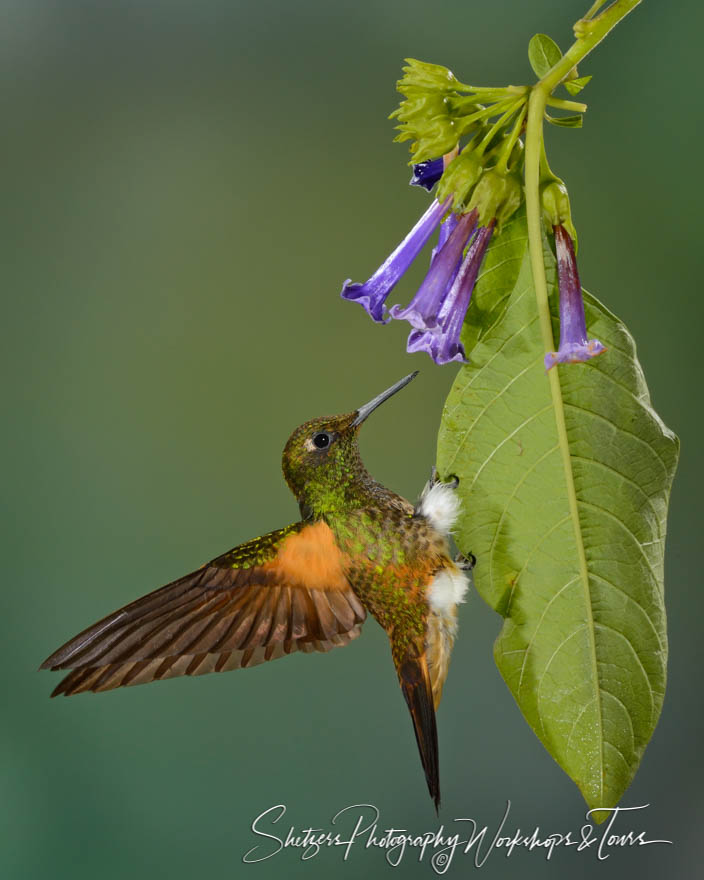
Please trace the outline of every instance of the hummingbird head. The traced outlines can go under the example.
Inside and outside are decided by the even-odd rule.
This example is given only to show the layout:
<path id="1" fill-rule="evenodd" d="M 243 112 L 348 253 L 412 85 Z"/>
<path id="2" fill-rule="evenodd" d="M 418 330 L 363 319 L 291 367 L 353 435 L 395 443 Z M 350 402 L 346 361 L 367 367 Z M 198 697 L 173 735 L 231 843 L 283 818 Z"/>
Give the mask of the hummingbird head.
<path id="1" fill-rule="evenodd" d="M 408 384 L 418 373 L 413 372 L 357 410 L 338 416 L 316 418 L 303 424 L 292 433 L 284 449 L 282 463 L 284 478 L 298 501 L 304 516 L 317 516 L 346 509 L 363 499 L 366 488 L 374 482 L 362 463 L 358 446 L 358 436 L 361 425 L 375 409 Z"/>

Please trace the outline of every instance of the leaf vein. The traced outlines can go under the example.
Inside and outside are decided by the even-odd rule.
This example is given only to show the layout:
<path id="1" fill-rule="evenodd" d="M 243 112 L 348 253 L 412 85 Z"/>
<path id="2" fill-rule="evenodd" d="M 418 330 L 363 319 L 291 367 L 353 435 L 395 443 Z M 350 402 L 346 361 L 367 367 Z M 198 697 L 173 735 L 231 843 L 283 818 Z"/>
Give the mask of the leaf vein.
<path id="1" fill-rule="evenodd" d="M 632 715 L 628 708 L 620 698 L 602 686 L 601 689 L 602 693 L 606 694 L 618 703 L 622 708 L 629 722 L 630 734 L 632 742 L 632 750 L 635 751 L 636 745 L 636 738 Z"/>
<path id="2" fill-rule="evenodd" d="M 577 575 L 561 587 L 550 599 L 546 604 L 544 609 L 533 633 L 524 651 L 524 656 L 519 679 L 517 693 L 520 694 L 527 659 L 531 649 L 535 642 L 535 639 L 546 615 L 553 603 L 565 590 L 579 579 L 580 575 Z"/>
<path id="3" fill-rule="evenodd" d="M 474 382 L 501 352 L 504 346 L 508 343 L 527 327 L 535 321 L 536 317 L 514 333 L 508 335 L 487 362 L 482 365 L 475 368 L 475 372 L 469 377 L 467 382 L 458 394 L 458 401 L 452 408 L 447 411 L 448 415 L 452 414 L 462 403 L 462 399 L 466 391 L 471 387 Z M 515 301 L 510 303 L 505 312 L 500 315 L 494 323 L 484 334 L 484 338 L 487 338 L 496 325 L 503 319 L 529 290 L 527 287 L 523 292 L 518 295 Z"/>
<path id="4" fill-rule="evenodd" d="M 580 506 L 588 507 L 600 512 L 616 523 L 631 538 L 639 553 L 643 558 L 645 564 L 653 579 L 654 584 L 658 589 L 658 577 L 640 542 L 635 534 L 628 525 L 606 508 L 592 502 L 588 502 L 580 499 L 579 502 Z"/>
<path id="5" fill-rule="evenodd" d="M 614 633 L 622 638 L 628 645 L 636 660 L 645 680 L 650 701 L 650 716 L 652 721 L 655 704 L 653 697 L 652 688 L 649 677 L 641 660 L 639 655 L 631 641 L 626 635 L 613 627 L 600 622 L 594 622 L 595 628 L 599 628 L 607 630 Z M 600 688 L 605 689 L 600 684 Z"/>
<path id="6" fill-rule="evenodd" d="M 660 514 L 656 509 L 652 499 L 640 485 L 617 469 L 596 459 L 591 459 L 583 456 L 572 454 L 572 459 L 576 461 L 580 461 L 600 467 L 615 474 L 634 487 L 639 491 L 646 500 L 656 516 L 658 523 L 658 536 L 661 537 L 662 533 L 661 527 L 662 523 Z"/>
<path id="7" fill-rule="evenodd" d="M 616 431 L 631 437 L 647 449 L 649 453 L 657 458 L 662 466 L 666 474 L 668 473 L 668 468 L 662 457 L 655 448 L 636 434 L 618 425 L 599 413 L 573 403 L 564 402 L 564 407 L 577 410 L 605 422 Z"/>
<path id="8" fill-rule="evenodd" d="M 477 470 L 467 491 L 469 493 L 485 467 L 498 451 L 521 430 L 548 410 L 552 409 L 552 405 L 548 404 L 543 409 L 539 410 L 526 419 L 497 445 L 490 455 L 485 458 Z"/>
<path id="9" fill-rule="evenodd" d="M 534 367 L 537 362 L 543 358 L 541 357 L 531 362 L 519 372 L 513 375 L 507 384 L 485 404 L 481 411 L 463 434 L 461 439 L 458 444 L 450 466 L 454 463 L 458 454 L 475 426 L 485 414 L 503 395 L 510 387 L 530 370 Z"/>
<path id="10" fill-rule="evenodd" d="M 516 484 L 506 502 L 496 526 L 489 551 L 489 577 L 491 582 L 493 571 L 493 553 L 497 538 L 499 533 L 505 516 L 511 503 L 515 497 L 518 491 L 528 477 L 537 467 L 543 460 L 560 448 L 556 444 L 537 459 L 531 465 L 523 474 L 521 478 Z"/>
<path id="11" fill-rule="evenodd" d="M 635 598 L 631 596 L 624 590 L 613 582 L 604 577 L 593 572 L 590 572 L 590 576 L 600 581 L 623 595 L 640 610 L 650 625 L 655 636 L 658 642 L 659 650 L 664 653 L 664 646 L 658 631 L 653 620 L 643 605 L 640 604 Z"/>

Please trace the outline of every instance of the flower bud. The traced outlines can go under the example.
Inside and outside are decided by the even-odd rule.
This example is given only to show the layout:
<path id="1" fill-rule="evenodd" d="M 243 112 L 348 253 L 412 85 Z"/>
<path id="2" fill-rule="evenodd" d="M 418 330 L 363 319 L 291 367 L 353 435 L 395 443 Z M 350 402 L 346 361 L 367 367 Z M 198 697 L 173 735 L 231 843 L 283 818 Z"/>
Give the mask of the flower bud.
<path id="1" fill-rule="evenodd" d="M 480 158 L 472 152 L 465 150 L 457 156 L 448 164 L 440 181 L 438 189 L 438 198 L 443 201 L 449 196 L 453 195 L 453 210 L 458 212 L 463 211 L 472 190 L 481 176 L 483 170 Z"/>
<path id="2" fill-rule="evenodd" d="M 418 59 L 406 58 L 407 66 L 403 68 L 404 76 L 398 83 L 399 90 L 405 93 L 407 87 L 413 86 L 447 92 L 453 90 L 460 85 L 453 73 L 447 68 L 443 66 L 417 60 Z"/>
<path id="3" fill-rule="evenodd" d="M 508 174 L 505 178 L 505 189 L 503 201 L 496 216 L 499 232 L 503 225 L 516 211 L 522 203 L 523 199 L 523 187 L 518 177 L 512 174 Z"/>
<path id="4" fill-rule="evenodd" d="M 413 175 L 410 181 L 410 185 L 415 186 L 419 186 L 430 192 L 435 184 L 440 180 L 444 171 L 445 163 L 443 156 L 435 159 L 429 159 L 413 165 Z"/>
<path id="5" fill-rule="evenodd" d="M 415 141 L 411 149 L 416 163 L 442 155 L 454 149 L 459 138 L 454 120 L 449 111 L 445 98 L 439 93 L 413 89 L 406 100 L 391 114 L 391 118 L 397 118 L 400 123 L 397 127 L 399 134 L 395 137 L 396 142 Z"/>
<path id="6" fill-rule="evenodd" d="M 479 225 L 488 225 L 495 217 L 499 228 L 508 220 L 521 204 L 523 199 L 523 191 L 520 182 L 514 174 L 503 174 L 491 168 L 483 173 L 472 194 L 467 210 L 475 208 L 479 211 Z"/>
<path id="7" fill-rule="evenodd" d="M 571 238 L 576 241 L 576 231 L 572 223 L 569 197 L 566 185 L 560 180 L 554 179 L 541 187 L 541 201 L 543 221 L 549 233 L 557 226 L 564 226 L 570 234 Z"/>
<path id="8" fill-rule="evenodd" d="M 438 155 L 443 155 L 454 149 L 458 140 L 455 124 L 450 118 L 437 117 L 428 122 L 423 131 L 416 134 L 416 141 L 412 146 L 414 160 L 420 162 Z"/>

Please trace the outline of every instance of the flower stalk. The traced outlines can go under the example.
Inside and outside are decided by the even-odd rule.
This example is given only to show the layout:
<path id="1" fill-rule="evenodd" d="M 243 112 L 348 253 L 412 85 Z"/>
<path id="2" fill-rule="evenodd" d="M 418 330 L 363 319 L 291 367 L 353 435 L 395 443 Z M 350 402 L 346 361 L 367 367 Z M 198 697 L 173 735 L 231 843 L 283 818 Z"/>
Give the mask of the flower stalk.
<path id="1" fill-rule="evenodd" d="M 525 145 L 525 191 L 529 249 L 541 334 L 546 355 L 554 349 L 554 344 L 543 253 L 540 189 L 541 156 L 544 152 L 543 121 L 547 101 L 552 92 L 589 53 L 594 49 L 616 24 L 639 4 L 642 0 L 617 0 L 598 16 L 577 22 L 575 26 L 576 42 L 533 88 L 529 97 Z M 561 386 L 558 370 L 549 370 L 548 378 L 564 475 L 570 515 L 575 535 L 581 581 L 585 590 L 589 590 L 589 571 L 583 542 Z M 602 5 L 597 0 L 586 15 L 592 16 Z"/>
<path id="2" fill-rule="evenodd" d="M 604 38 L 615 25 L 639 4 L 642 0 L 618 0 L 594 18 L 582 19 L 575 24 L 576 41 L 562 57 L 531 90 L 528 106 L 525 146 L 525 194 L 530 256 L 542 338 L 545 355 L 554 350 L 554 345 L 543 254 L 540 193 L 540 167 L 543 148 L 543 119 L 547 102 L 553 91 L 569 74 Z M 549 374 L 553 398 L 560 394 L 558 372 L 553 370 Z M 587 15 L 591 15 L 600 7 L 595 3 Z"/>

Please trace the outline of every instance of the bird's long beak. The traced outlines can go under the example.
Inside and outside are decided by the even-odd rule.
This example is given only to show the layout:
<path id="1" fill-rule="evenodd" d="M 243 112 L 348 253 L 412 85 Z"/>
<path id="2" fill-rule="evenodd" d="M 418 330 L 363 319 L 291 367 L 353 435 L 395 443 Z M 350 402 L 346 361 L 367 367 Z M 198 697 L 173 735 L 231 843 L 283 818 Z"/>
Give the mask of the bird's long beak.
<path id="1" fill-rule="evenodd" d="M 357 414 L 351 425 L 352 427 L 359 426 L 374 410 L 408 384 L 418 375 L 418 370 L 405 377 L 369 402 L 358 409 Z"/>

